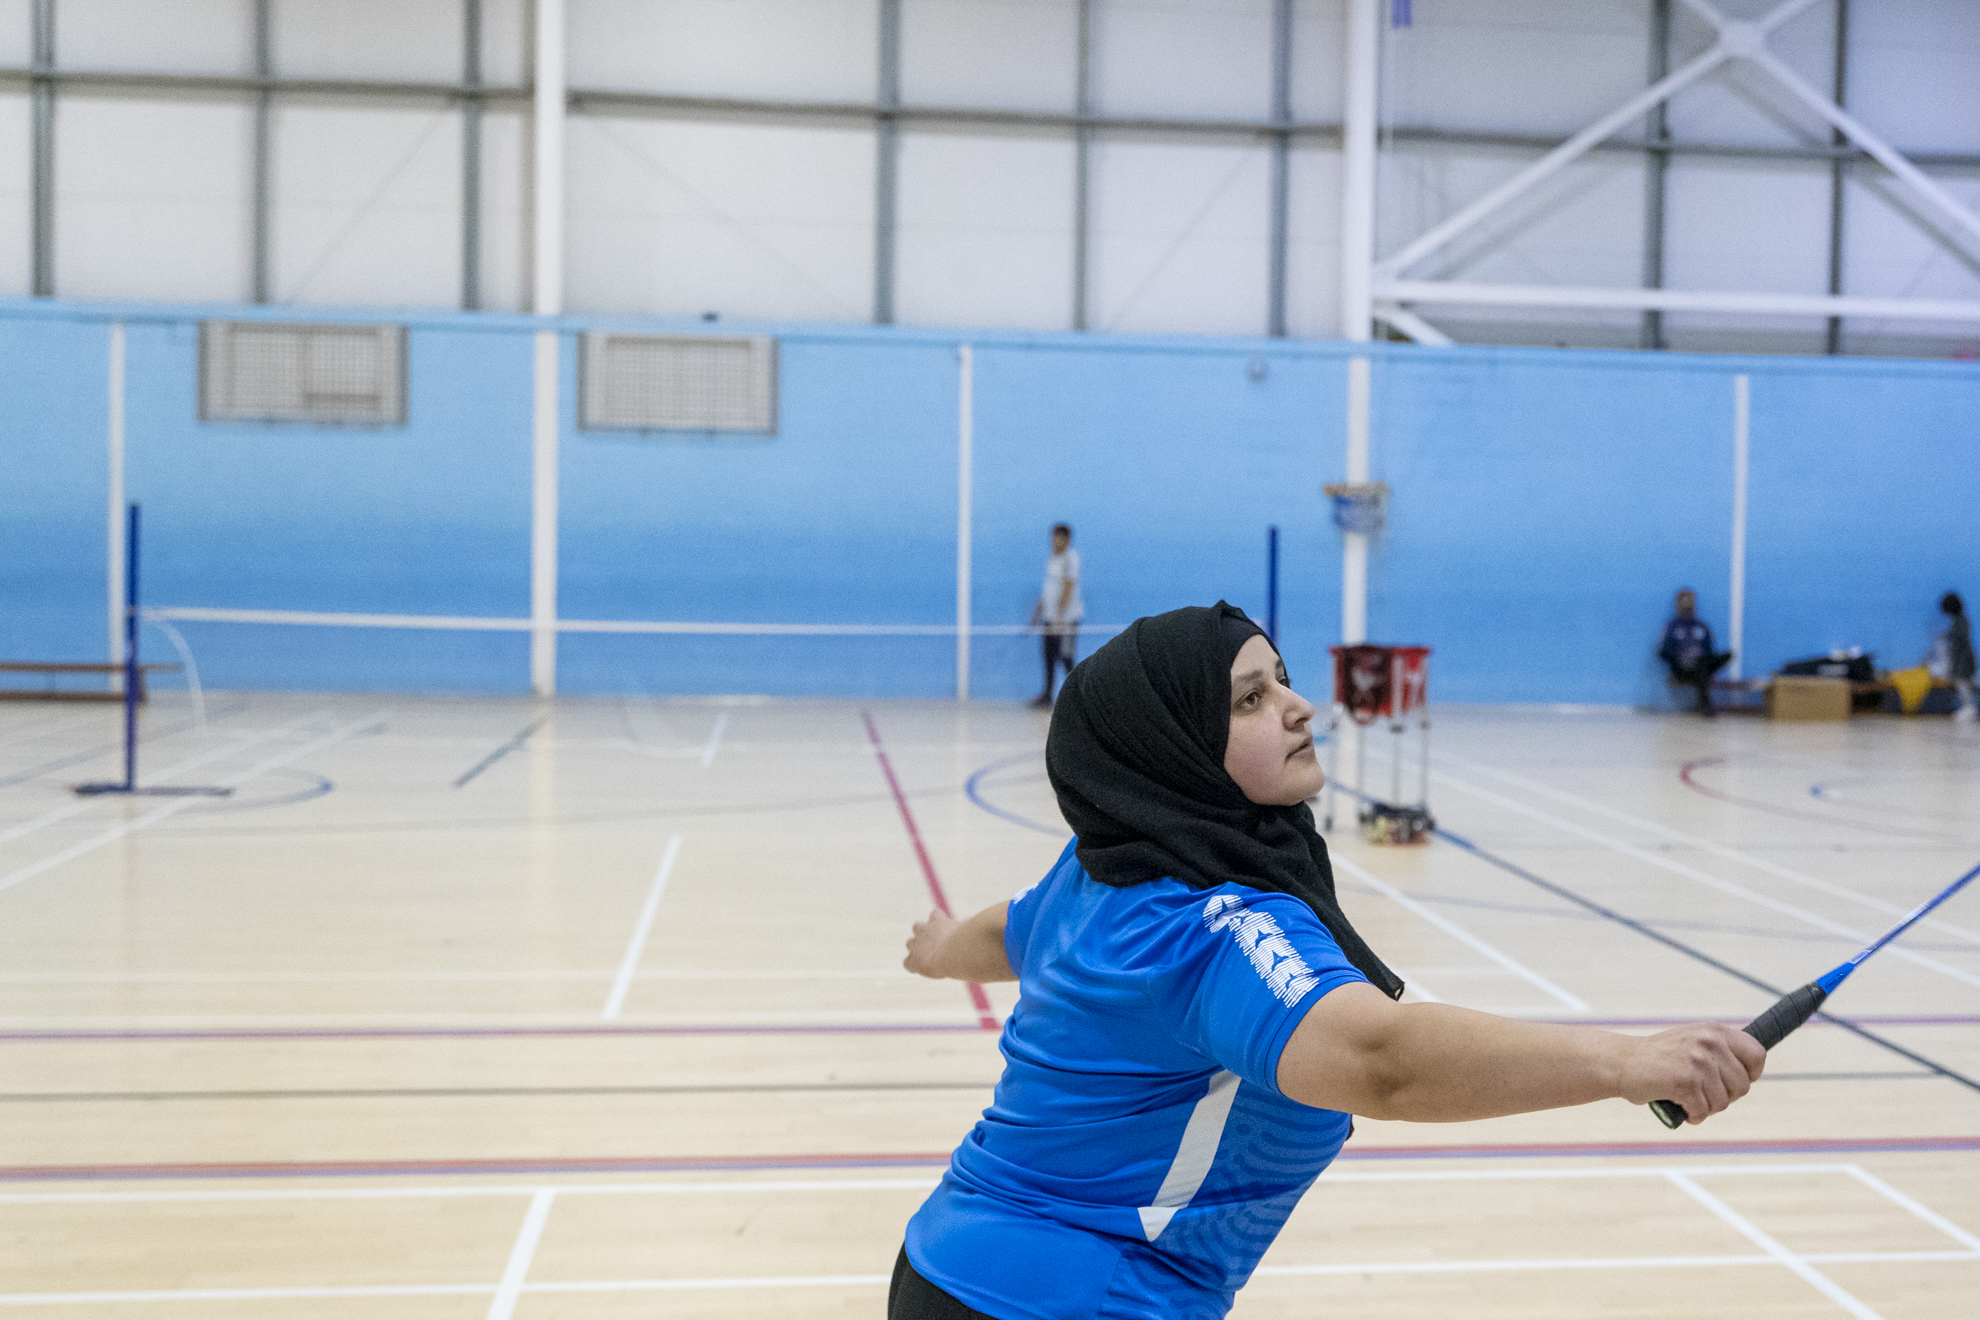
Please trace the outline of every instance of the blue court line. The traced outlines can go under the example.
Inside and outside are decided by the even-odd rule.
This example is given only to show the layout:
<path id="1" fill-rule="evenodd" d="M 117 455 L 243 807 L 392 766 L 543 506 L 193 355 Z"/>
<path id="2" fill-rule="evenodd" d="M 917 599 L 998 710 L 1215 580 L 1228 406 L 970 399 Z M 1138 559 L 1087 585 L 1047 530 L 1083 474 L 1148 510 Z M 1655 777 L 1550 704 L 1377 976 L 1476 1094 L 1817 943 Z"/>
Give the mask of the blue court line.
<path id="1" fill-rule="evenodd" d="M 1644 922 L 1634 919 L 1499 857 L 1466 838 L 1439 826 L 1432 837 L 1451 843 L 1495 867 L 1535 885 L 1552 894 L 1598 914 L 1641 935 L 1764 992 L 1777 999 L 1788 993 L 1696 948 L 1663 933 Z M 1901 1046 L 1848 1020 L 1820 1011 L 1818 1016 L 1856 1035 L 1978 1093 L 1980 1082 Z"/>
<path id="2" fill-rule="evenodd" d="M 980 782 L 992 773 L 1040 756 L 1039 752 L 1027 751 L 988 764 L 973 772 L 965 782 L 964 791 L 969 801 L 979 808 L 992 815 L 1021 827 L 1062 839 L 1070 837 L 1063 829 L 1049 827 L 998 807 L 984 799 L 980 791 Z"/>
<path id="3" fill-rule="evenodd" d="M 452 786 L 458 790 L 509 753 L 519 747 L 536 731 L 548 722 L 548 716 L 543 716 L 531 723 L 457 779 Z"/>

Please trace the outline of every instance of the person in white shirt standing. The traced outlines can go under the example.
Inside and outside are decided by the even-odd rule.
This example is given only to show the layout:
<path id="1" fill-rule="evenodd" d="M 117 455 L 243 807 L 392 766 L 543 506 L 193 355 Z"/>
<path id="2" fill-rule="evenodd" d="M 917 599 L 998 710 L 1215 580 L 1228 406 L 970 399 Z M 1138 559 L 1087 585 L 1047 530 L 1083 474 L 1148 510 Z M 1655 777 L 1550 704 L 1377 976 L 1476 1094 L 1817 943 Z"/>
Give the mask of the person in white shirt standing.
<path id="1" fill-rule="evenodd" d="M 1083 616 L 1079 554 L 1071 548 L 1072 532 L 1069 525 L 1060 522 L 1051 529 L 1051 554 L 1046 566 L 1043 588 L 1032 614 L 1031 625 L 1043 629 L 1044 688 L 1031 704 L 1035 708 L 1050 708 L 1053 703 L 1053 689 L 1056 672 L 1061 662 L 1069 674 L 1075 662 L 1078 626 Z"/>

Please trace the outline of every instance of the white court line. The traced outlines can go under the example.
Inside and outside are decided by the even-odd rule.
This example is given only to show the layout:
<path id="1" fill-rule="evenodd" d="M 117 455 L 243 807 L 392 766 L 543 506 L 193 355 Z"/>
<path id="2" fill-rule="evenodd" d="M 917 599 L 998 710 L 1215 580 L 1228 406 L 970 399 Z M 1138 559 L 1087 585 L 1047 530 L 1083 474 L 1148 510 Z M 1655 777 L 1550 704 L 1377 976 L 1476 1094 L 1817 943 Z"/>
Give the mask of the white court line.
<path id="1" fill-rule="evenodd" d="M 115 827 L 33 864 L 0 878 L 0 892 L 186 809 L 202 800 L 196 797 L 181 797 L 137 819 Z M 383 711 L 244 770 L 222 778 L 222 786 L 234 787 L 268 771 L 357 733 L 390 714 Z"/>
<path id="2" fill-rule="evenodd" d="M 717 715 L 712 731 L 701 755 L 701 764 L 704 768 L 710 766 L 720 747 L 728 718 L 728 711 L 720 711 Z"/>
<path id="3" fill-rule="evenodd" d="M 1980 1237 L 1969 1232 L 1856 1165 L 1846 1166 L 1846 1172 L 1855 1179 L 1974 1252 L 1980 1252 Z"/>
<path id="4" fill-rule="evenodd" d="M 168 780 L 181 773 L 222 758 L 256 743 L 282 734 L 327 712 L 319 711 L 285 724 L 237 739 L 226 745 L 180 762 L 165 769 L 145 776 L 147 783 Z M 109 795 L 101 797 L 87 798 L 47 813 L 40 817 L 0 831 L 0 845 L 102 805 L 111 800 Z"/>
<path id="5" fill-rule="evenodd" d="M 1335 863 L 1406 910 L 1455 938 L 1501 967 L 1526 981 L 1577 1013 L 1590 1013 L 1591 1006 L 1447 919 L 1432 911 L 1345 857 L 1334 856 Z"/>
<path id="6" fill-rule="evenodd" d="M 1701 837 L 1587 799 L 1526 778 L 1445 752 L 1439 758 L 1621 823 L 1643 829 L 1835 897 L 1843 898 L 1891 916 L 1905 916 L 1911 909 L 1894 904 Z M 1941 917 L 1929 916 L 1919 923 L 1980 945 L 1980 932 L 1944 921 Z"/>
<path id="7" fill-rule="evenodd" d="M 1859 1320 L 1883 1320 L 1880 1316 L 1798 1255 L 1789 1250 L 1684 1174 L 1672 1172 L 1668 1179 L 1780 1264 L 1786 1267 Z"/>
<path id="8" fill-rule="evenodd" d="M 1433 777 L 1475 797 L 1692 880 L 1834 934 L 1867 943 L 1876 935 L 1836 923 L 1808 910 L 1714 876 L 1683 863 L 1498 794 L 1439 770 Z M 1887 951 L 1890 956 L 1911 962 L 1967 984 L 1980 987 L 1980 976 L 1894 944 Z"/>
<path id="9" fill-rule="evenodd" d="M 652 924 L 682 842 L 681 835 L 674 835 L 670 839 L 601 1015 L 608 1020 L 618 1018 L 635 975 Z"/>
<path id="10" fill-rule="evenodd" d="M 504 1274 L 487 1313 L 487 1320 L 510 1320 L 525 1284 L 528 1272 L 552 1207 L 556 1193 L 548 1189 L 534 1193 L 511 1252 Z"/>

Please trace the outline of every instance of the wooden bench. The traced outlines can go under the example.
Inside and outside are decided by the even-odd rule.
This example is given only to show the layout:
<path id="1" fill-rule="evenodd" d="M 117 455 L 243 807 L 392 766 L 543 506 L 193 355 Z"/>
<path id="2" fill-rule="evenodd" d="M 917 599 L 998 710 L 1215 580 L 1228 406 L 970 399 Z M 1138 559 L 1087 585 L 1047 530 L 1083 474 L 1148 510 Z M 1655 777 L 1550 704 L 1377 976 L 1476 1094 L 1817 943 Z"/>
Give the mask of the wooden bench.
<path id="1" fill-rule="evenodd" d="M 0 701 L 32 701 L 123 702 L 124 693 L 113 691 L 92 691 L 56 688 L 52 686 L 42 689 L 0 688 Z M 24 662 L 0 662 L 0 673 L 26 673 L 53 676 L 71 674 L 123 674 L 127 667 L 121 664 L 70 662 Z M 147 699 L 145 674 L 153 671 L 176 672 L 183 666 L 176 664 L 140 664 L 137 696 L 140 704 Z"/>

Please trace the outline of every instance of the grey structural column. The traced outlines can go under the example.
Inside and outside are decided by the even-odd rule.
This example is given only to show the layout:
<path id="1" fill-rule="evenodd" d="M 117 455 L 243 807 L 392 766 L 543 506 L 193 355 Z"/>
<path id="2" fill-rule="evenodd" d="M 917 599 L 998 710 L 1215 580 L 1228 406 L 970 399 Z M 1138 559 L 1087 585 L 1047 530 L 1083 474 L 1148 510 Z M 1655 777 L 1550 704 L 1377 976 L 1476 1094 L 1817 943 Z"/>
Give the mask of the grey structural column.
<path id="1" fill-rule="evenodd" d="M 1274 0 L 1272 47 L 1272 120 L 1277 127 L 1271 135 L 1272 171 L 1271 176 L 1267 334 L 1273 338 L 1287 335 L 1286 312 L 1290 149 L 1293 0 Z"/>
<path id="2" fill-rule="evenodd" d="M 482 119 L 485 101 L 478 93 L 482 83 L 482 0 L 463 0 L 463 83 L 467 90 L 463 101 L 462 162 L 461 309 L 471 311 L 481 309 L 481 233 Z"/>
<path id="3" fill-rule="evenodd" d="M 1643 288 L 1663 288 L 1666 235 L 1666 184 L 1670 161 L 1668 117 L 1668 101 L 1660 102 L 1648 115 L 1642 269 Z M 1669 74 L 1671 13 L 1670 0 L 1653 0 L 1651 11 L 1648 79 L 1652 85 L 1660 81 Z M 1654 351 L 1667 347 L 1662 310 L 1652 309 L 1642 312 L 1640 347 Z"/>
<path id="4" fill-rule="evenodd" d="M 251 302 L 264 305 L 272 300 L 270 262 L 271 240 L 272 138 L 272 91 L 269 83 L 274 77 L 272 0 L 255 0 L 253 15 L 253 44 L 254 70 L 258 85 L 254 106 L 251 194 Z"/>
<path id="5" fill-rule="evenodd" d="M 1829 248 L 1829 294 L 1837 297 L 1842 293 L 1845 187 L 1848 172 L 1846 159 L 1839 155 L 1831 161 Z M 1849 0 L 1836 0 L 1833 72 L 1833 99 L 1837 107 L 1844 107 L 1846 94 L 1849 17 Z M 1842 353 L 1842 317 L 1832 316 L 1826 322 L 1826 351 L 1830 356 Z M 1838 148 L 1848 147 L 1849 139 L 1840 130 L 1832 129 L 1832 144 Z"/>
<path id="6" fill-rule="evenodd" d="M 895 320 L 895 264 L 899 135 L 898 116 L 894 113 L 900 104 L 900 0 L 879 0 L 878 115 L 876 121 L 876 172 L 873 323 L 886 326 Z"/>
<path id="7" fill-rule="evenodd" d="M 54 127 L 55 85 L 52 77 L 55 66 L 55 0 L 34 0 L 32 11 L 32 66 L 36 76 L 31 85 L 31 206 L 31 293 L 38 298 L 54 296 L 53 244 L 54 216 Z"/>
<path id="8" fill-rule="evenodd" d="M 1093 135 L 1089 120 L 1092 114 L 1092 24 L 1094 0 L 1078 0 L 1077 8 L 1075 166 L 1073 233 L 1073 273 L 1072 328 L 1076 331 L 1088 330 L 1090 275 L 1090 163 Z"/>

